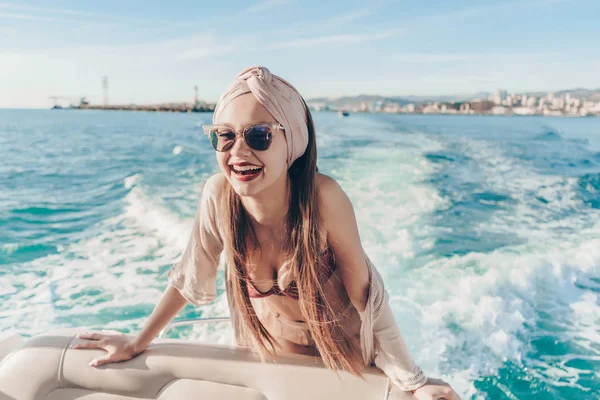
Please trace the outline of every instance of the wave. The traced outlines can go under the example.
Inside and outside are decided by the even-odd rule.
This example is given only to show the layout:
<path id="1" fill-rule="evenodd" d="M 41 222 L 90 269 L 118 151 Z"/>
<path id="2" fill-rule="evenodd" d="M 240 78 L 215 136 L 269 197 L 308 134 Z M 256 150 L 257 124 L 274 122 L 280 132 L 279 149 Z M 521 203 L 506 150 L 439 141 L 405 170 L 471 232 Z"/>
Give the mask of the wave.
<path id="1" fill-rule="evenodd" d="M 543 355 L 530 355 L 542 351 L 536 341 L 537 336 L 545 335 L 552 340 L 566 336 L 576 338 L 579 344 L 593 349 L 590 353 L 600 357 L 600 350 L 594 346 L 592 331 L 600 331 L 600 319 L 588 321 L 588 327 L 578 323 L 583 305 L 593 303 L 597 309 L 600 277 L 600 213 L 579 197 L 579 189 L 583 186 L 591 188 L 598 184 L 596 174 L 582 179 L 538 174 L 530 165 L 507 154 L 492 143 L 464 139 L 459 145 L 478 168 L 469 181 L 478 183 L 467 193 L 460 193 L 461 198 L 477 192 L 502 193 L 505 199 L 496 198 L 504 207 L 489 210 L 487 218 L 470 228 L 477 232 L 481 241 L 488 240 L 495 234 L 509 235 L 519 239 L 515 244 L 508 244 L 489 252 L 471 252 L 427 262 L 422 268 L 414 269 L 406 279 L 408 283 L 403 294 L 393 296 L 395 301 L 418 306 L 419 314 L 412 319 L 421 322 L 420 334 L 415 335 L 421 358 L 428 369 L 443 372 L 445 363 L 429 362 L 440 357 L 452 361 L 453 379 L 462 389 L 462 393 L 476 394 L 477 390 L 470 382 L 500 373 L 509 365 L 513 365 L 525 379 L 544 383 L 539 387 L 555 387 L 560 380 L 566 386 L 577 388 L 594 369 L 584 366 L 577 370 L 572 368 L 558 375 L 558 361 L 550 360 L 546 368 L 536 368 L 536 363 Z M 543 329 L 549 312 L 558 326 L 553 329 Z M 449 202 L 448 212 L 452 212 L 458 204 L 454 198 L 446 196 Z M 450 181 L 457 182 L 453 175 L 456 171 L 445 169 Z M 439 238 L 442 227 L 431 232 Z M 455 224 L 449 235 L 456 234 L 456 228 L 461 224 Z"/>
<path id="2" fill-rule="evenodd" d="M 534 137 L 534 140 L 542 140 L 549 141 L 562 140 L 563 138 L 558 131 L 552 128 L 547 128 L 549 129 L 545 132 Z"/>
<path id="3" fill-rule="evenodd" d="M 596 173 L 597 174 L 586 174 L 578 178 L 577 182 L 578 186 L 578 194 L 582 201 L 589 206 L 595 209 L 600 209 L 600 174 Z"/>
<path id="4" fill-rule="evenodd" d="M 588 333 L 600 331 L 600 319 L 586 320 L 587 327 L 573 322 L 581 319 L 576 312 L 582 309 L 581 302 L 593 303 L 598 308 L 598 294 L 577 287 L 574 282 L 587 282 L 600 275 L 600 239 L 589 239 L 580 243 L 558 249 L 542 248 L 534 250 L 524 246 L 501 250 L 488 254 L 475 253 L 432 262 L 414 274 L 411 286 L 406 295 L 411 301 L 422 304 L 420 317 L 422 334 L 417 344 L 426 350 L 419 355 L 432 370 L 439 369 L 439 365 L 426 361 L 437 353 L 454 363 L 454 367 L 461 364 L 472 372 L 471 379 L 476 380 L 499 369 L 509 360 L 522 368 L 531 367 L 537 357 L 528 357 L 529 353 L 537 351 L 534 338 L 544 335 L 552 339 L 566 335 L 578 338 L 578 342 L 588 348 L 593 348 L 597 335 Z M 549 368 L 532 375 L 553 386 L 558 378 Z M 561 327 L 543 330 L 542 325 L 546 312 L 553 312 L 552 320 Z M 583 369 L 572 375 L 572 382 L 594 371 Z M 600 232 L 599 225 L 593 232 L 597 237 Z M 486 271 L 482 273 L 474 273 L 473 269 Z M 600 355 L 597 348 L 592 354 Z"/>
<path id="5" fill-rule="evenodd" d="M 16 263 L 21 263 L 26 262 L 55 253 L 59 252 L 59 246 L 40 243 L 26 244 L 10 243 L 8 244 L 4 244 L 0 246 L 0 265 L 6 265 Z"/>
<path id="6" fill-rule="evenodd" d="M 37 216 L 42 216 L 54 214 L 69 213 L 75 213 L 83 210 L 82 208 L 76 207 L 68 207 L 52 205 L 45 206 L 33 206 L 14 209 L 10 211 L 15 214 L 25 214 Z"/>
<path id="7" fill-rule="evenodd" d="M 139 183 L 142 179 L 142 175 L 139 173 L 137 173 L 132 175 L 125 178 L 124 177 L 123 185 L 126 189 L 130 189 L 135 185 Z"/>
<path id="8" fill-rule="evenodd" d="M 107 219 L 88 229 L 84 238 L 76 239 L 50 254 L 41 255 L 31 260 L 20 259 L 19 269 L 3 277 L 0 312 L 5 326 L 12 327 L 26 336 L 40 333 L 57 326 L 72 326 L 96 329 L 118 329 L 128 332 L 139 330 L 160 296 L 166 280 L 166 273 L 183 252 L 193 225 L 193 217 L 182 217 L 167 209 L 160 200 L 149 197 L 142 186 L 132 186 L 125 198 L 125 207 L 120 215 Z M 22 252 L 31 252 L 32 248 L 14 244 L 3 246 L 0 251 L 0 257 L 16 257 Z M 203 310 L 209 313 L 210 306 Z"/>
<path id="9" fill-rule="evenodd" d="M 134 187 L 127 195 L 125 199 L 127 203 L 124 214 L 119 217 L 134 223 L 139 230 L 159 238 L 169 244 L 182 248 L 187 244 L 187 237 L 191 231 L 193 220 L 185 220 L 174 214 L 164 206 L 148 198 L 140 187 Z M 184 232 L 188 234 L 181 234 Z"/>

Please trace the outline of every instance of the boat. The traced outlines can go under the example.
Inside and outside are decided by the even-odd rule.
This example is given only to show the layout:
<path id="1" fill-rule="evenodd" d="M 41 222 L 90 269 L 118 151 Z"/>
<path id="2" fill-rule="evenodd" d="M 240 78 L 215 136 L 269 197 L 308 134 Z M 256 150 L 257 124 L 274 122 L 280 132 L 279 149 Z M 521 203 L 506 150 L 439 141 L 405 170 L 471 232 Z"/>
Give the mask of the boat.
<path id="1" fill-rule="evenodd" d="M 274 361 L 261 362 L 259 356 L 248 348 L 226 345 L 218 345 L 180 339 L 165 338 L 167 331 L 175 326 L 216 323 L 230 320 L 226 317 L 175 321 L 167 326 L 143 353 L 128 361 L 105 364 L 95 368 L 87 366 L 91 360 L 103 354 L 103 350 L 71 349 L 80 340 L 75 335 L 87 329 L 70 328 L 56 329 L 26 340 L 17 333 L 7 334 L 0 338 L 0 400 L 72 400 L 76 399 L 117 400 L 177 399 L 202 400 L 226 399 L 269 400 L 323 399 L 332 400 L 384 399 L 407 400 L 415 397 L 397 389 L 380 369 L 368 366 L 363 373 L 364 380 L 343 371 L 336 373 L 326 368 L 318 357 L 294 354 L 281 355 Z"/>
<path id="2" fill-rule="evenodd" d="M 342 117 L 346 117 L 349 116 L 349 112 L 347 111 L 340 110 L 339 112 L 338 110 L 338 116 Z"/>

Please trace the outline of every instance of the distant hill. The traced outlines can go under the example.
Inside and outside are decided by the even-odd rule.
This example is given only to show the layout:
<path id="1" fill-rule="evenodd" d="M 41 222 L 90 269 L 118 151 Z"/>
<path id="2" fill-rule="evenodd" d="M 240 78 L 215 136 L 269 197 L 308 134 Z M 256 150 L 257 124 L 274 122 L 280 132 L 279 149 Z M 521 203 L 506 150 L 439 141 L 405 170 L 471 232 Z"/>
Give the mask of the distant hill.
<path id="1" fill-rule="evenodd" d="M 570 94 L 571 97 L 577 98 L 585 100 L 600 101 L 600 88 L 592 90 L 583 88 L 575 88 L 577 89 L 566 90 L 555 92 L 555 95 Z"/>
<path id="2" fill-rule="evenodd" d="M 334 98 L 321 97 L 308 99 L 306 101 L 309 105 L 314 104 L 326 104 L 333 107 L 360 107 L 363 101 L 369 104 L 379 101 L 386 104 L 395 103 L 401 106 L 412 103 L 419 104 L 435 101 L 442 102 L 453 102 L 466 101 L 475 98 L 487 98 L 490 94 L 486 92 L 480 92 L 473 94 L 452 95 L 442 96 L 418 96 L 414 95 L 402 96 L 396 96 L 386 97 L 388 96 L 362 94 L 355 96 L 345 96 Z"/>
<path id="3" fill-rule="evenodd" d="M 466 101 L 478 98 L 482 99 L 486 99 L 492 94 L 489 92 L 478 92 L 471 94 L 443 95 L 437 96 L 420 96 L 416 95 L 400 96 L 387 96 L 362 94 L 355 96 L 344 96 L 336 98 L 330 98 L 322 97 L 307 99 L 306 102 L 310 104 L 324 104 L 334 107 L 360 107 L 362 102 L 371 103 L 379 101 L 386 103 L 396 103 L 402 106 L 410 103 L 421 104 L 431 102 L 457 102 Z M 563 90 L 553 92 L 555 96 L 570 94 L 572 97 L 584 100 L 600 101 L 600 89 L 594 89 L 577 88 L 573 89 Z M 549 92 L 523 92 L 529 96 L 544 96 Z"/>

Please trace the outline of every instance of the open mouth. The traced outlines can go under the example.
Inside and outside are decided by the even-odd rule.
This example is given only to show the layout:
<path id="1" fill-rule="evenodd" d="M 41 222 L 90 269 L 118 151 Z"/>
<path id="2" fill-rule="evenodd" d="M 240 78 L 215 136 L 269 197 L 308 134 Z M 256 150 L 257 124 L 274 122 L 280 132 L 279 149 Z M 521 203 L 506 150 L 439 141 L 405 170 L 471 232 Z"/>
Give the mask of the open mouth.
<path id="1" fill-rule="evenodd" d="M 249 165 L 243 166 L 239 166 L 231 165 L 230 167 L 231 171 L 238 175 L 245 176 L 251 175 L 255 175 L 261 172 L 263 168 L 262 167 Z"/>

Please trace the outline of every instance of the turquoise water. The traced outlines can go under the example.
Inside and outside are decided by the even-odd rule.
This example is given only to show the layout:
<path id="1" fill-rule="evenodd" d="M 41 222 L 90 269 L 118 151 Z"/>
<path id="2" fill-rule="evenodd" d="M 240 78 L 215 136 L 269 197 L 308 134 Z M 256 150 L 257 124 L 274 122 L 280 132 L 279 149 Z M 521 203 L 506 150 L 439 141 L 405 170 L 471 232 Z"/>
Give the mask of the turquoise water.
<path id="1" fill-rule="evenodd" d="M 449 380 L 465 399 L 595 399 L 600 390 L 600 119 L 523 118 L 440 116 L 356 115 L 341 119 L 332 113 L 314 113 L 318 134 L 319 169 L 337 179 L 353 201 L 364 247 L 385 278 L 393 308 L 415 357 L 426 373 Z M 202 181 L 217 170 L 214 153 L 199 126 L 211 120 L 211 114 L 165 114 L 81 111 L 0 110 L 0 329 L 34 335 L 56 327 L 73 326 L 119 329 L 130 333 L 140 328 L 164 289 L 168 269 L 178 259 L 187 241 Z M 180 317 L 228 315 L 225 296 L 220 296 L 211 306 L 196 309 L 189 305 Z M 209 331 L 174 332 L 222 342 L 232 340 L 229 328 L 222 325 Z"/>

